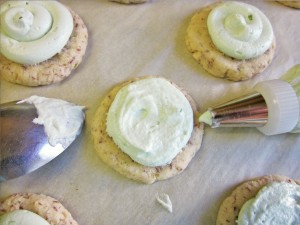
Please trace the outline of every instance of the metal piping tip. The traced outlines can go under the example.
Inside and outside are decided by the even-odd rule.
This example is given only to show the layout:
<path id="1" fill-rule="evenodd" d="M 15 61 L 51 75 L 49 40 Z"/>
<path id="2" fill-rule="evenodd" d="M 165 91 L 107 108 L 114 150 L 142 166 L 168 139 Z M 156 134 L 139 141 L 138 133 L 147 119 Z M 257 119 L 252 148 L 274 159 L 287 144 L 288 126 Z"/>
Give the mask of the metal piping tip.
<path id="1" fill-rule="evenodd" d="M 267 123 L 268 119 L 268 109 L 265 101 L 262 95 L 259 92 L 255 92 L 232 100 L 222 104 L 220 104 L 210 108 L 199 117 L 199 121 L 207 124 L 214 128 L 219 127 L 259 127 L 263 126 Z"/>

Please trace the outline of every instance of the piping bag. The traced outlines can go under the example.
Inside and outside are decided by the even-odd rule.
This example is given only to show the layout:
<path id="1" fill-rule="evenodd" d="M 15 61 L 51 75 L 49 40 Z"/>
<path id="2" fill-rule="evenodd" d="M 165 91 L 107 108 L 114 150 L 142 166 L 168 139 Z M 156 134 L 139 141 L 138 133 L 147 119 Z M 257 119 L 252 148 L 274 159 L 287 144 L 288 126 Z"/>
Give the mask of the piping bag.
<path id="1" fill-rule="evenodd" d="M 287 71 L 280 79 L 264 81 L 255 85 L 252 92 L 246 95 L 239 97 L 227 102 L 211 107 L 199 117 L 199 121 L 208 124 L 213 128 L 222 127 L 255 127 L 260 131 L 266 135 L 275 135 L 289 132 L 296 133 L 300 133 L 300 63 Z"/>

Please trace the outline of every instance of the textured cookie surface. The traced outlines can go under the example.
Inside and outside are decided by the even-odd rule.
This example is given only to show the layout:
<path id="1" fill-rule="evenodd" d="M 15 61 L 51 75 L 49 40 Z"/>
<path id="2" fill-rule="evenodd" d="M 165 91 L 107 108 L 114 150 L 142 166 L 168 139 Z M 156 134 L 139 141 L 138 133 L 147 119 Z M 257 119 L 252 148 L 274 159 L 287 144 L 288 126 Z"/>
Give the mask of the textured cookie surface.
<path id="1" fill-rule="evenodd" d="M 297 1 L 286 1 L 282 0 L 284 1 L 279 1 L 277 0 L 277 2 L 280 2 L 282 4 L 293 8 L 300 9 L 300 1 L 299 0 Z"/>
<path id="2" fill-rule="evenodd" d="M 274 39 L 271 47 L 263 54 L 258 57 L 250 59 L 244 60 L 238 60 L 228 56 L 218 50 L 213 43 L 210 37 L 207 26 L 207 20 L 208 16 L 212 9 L 220 3 L 214 3 L 216 4 L 209 5 L 201 9 L 193 16 L 187 29 L 186 42 L 187 49 L 191 52 L 194 58 L 201 64 L 203 68 L 211 74 L 217 77 L 221 78 L 225 78 L 229 80 L 236 81 L 246 80 L 262 72 L 272 61 L 275 51 L 275 39 Z"/>
<path id="3" fill-rule="evenodd" d="M 74 25 L 73 31 L 66 46 L 57 54 L 51 58 L 45 61 L 35 65 L 23 65 L 9 60 L 0 54 L 0 65 L 1 77 L 6 80 L 10 82 L 28 86 L 32 86 L 47 85 L 54 83 L 60 82 L 70 75 L 72 71 L 80 64 L 85 53 L 88 40 L 88 32 L 86 27 L 82 19 L 74 12 L 71 9 L 70 12 L 72 13 Z"/>
<path id="4" fill-rule="evenodd" d="M 18 193 L 11 196 L 4 200 L 0 205 L 0 215 L 5 214 L 3 213 L 10 212 L 16 210 L 22 209 L 30 211 L 35 213 L 39 215 L 49 222 L 52 225 L 79 225 L 72 217 L 70 213 L 60 202 L 53 198 L 42 194 L 28 193 Z"/>
<path id="5" fill-rule="evenodd" d="M 148 167 L 135 162 L 126 154 L 119 149 L 119 148 L 108 135 L 106 131 L 106 115 L 118 91 L 123 87 L 141 78 L 136 78 L 116 86 L 106 95 L 102 101 L 100 106 L 97 111 L 93 123 L 92 134 L 94 138 L 94 144 L 98 154 L 103 161 L 121 174 L 131 179 L 149 184 L 150 184 L 158 180 L 163 180 L 174 176 L 182 172 L 188 165 L 191 160 L 199 149 L 201 145 L 203 133 L 203 124 L 198 123 L 197 114 L 198 114 L 195 103 L 191 97 L 183 90 L 174 84 L 172 83 L 174 86 L 182 91 L 190 103 L 194 113 L 194 126 L 192 134 L 187 144 L 177 156 L 173 159 L 171 163 L 165 166 L 153 167 Z"/>
<path id="6" fill-rule="evenodd" d="M 240 210 L 245 202 L 252 198 L 256 196 L 260 189 L 266 185 L 272 182 L 286 182 L 300 185 L 300 181 L 296 181 L 284 176 L 274 175 L 266 176 L 261 177 L 251 180 L 245 182 L 240 185 L 232 192 L 230 196 L 225 199 L 221 205 L 218 213 L 216 225 L 237 225 L 236 221 L 238 217 Z"/>

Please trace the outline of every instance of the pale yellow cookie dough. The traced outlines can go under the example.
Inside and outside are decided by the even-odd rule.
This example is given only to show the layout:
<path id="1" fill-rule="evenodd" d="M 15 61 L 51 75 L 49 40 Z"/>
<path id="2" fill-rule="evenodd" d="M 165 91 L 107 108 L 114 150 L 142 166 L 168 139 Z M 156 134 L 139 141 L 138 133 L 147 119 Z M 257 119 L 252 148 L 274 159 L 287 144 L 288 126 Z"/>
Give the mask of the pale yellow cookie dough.
<path id="1" fill-rule="evenodd" d="M 74 25 L 73 32 L 68 42 L 61 52 L 57 54 L 48 60 L 35 65 L 23 65 L 12 61 L 6 58 L 0 54 L 0 74 L 2 78 L 10 82 L 27 86 L 34 86 L 47 85 L 59 82 L 63 80 L 69 76 L 74 69 L 81 63 L 86 50 L 87 45 L 88 41 L 88 33 L 87 28 L 84 23 L 82 19 L 74 12 L 71 9 L 70 12 L 72 13 Z"/>
<path id="2" fill-rule="evenodd" d="M 244 60 L 238 60 L 228 56 L 218 50 L 213 43 L 210 37 L 207 26 L 207 19 L 210 12 L 215 7 L 221 3 L 216 3 L 207 6 L 201 9 L 193 16 L 187 29 L 187 34 L 185 40 L 187 48 L 192 54 L 198 63 L 200 63 L 203 68 L 211 74 L 217 77 L 221 78 L 225 78 L 229 80 L 236 81 L 247 80 L 260 73 L 271 63 L 275 52 L 275 38 L 273 41 L 271 48 L 264 53 L 260 56 L 255 58 Z"/>
<path id="3" fill-rule="evenodd" d="M 245 182 L 240 185 L 236 188 L 234 190 L 223 202 L 220 207 L 217 218 L 216 225 L 237 225 L 236 221 L 239 213 L 244 203 L 250 199 L 256 196 L 260 189 L 272 182 L 286 182 L 300 185 L 300 181 L 297 181 L 284 176 L 276 175 L 268 175 L 270 176 L 265 176 L 253 179 Z"/>
<path id="4" fill-rule="evenodd" d="M 194 113 L 194 126 L 192 134 L 187 144 L 177 156 L 173 159 L 171 163 L 165 166 L 149 167 L 136 163 L 114 143 L 111 137 L 109 137 L 106 131 L 106 115 L 118 91 L 124 86 L 139 79 L 144 79 L 142 78 L 135 78 L 114 87 L 103 99 L 95 115 L 93 123 L 92 132 L 94 139 L 94 145 L 99 156 L 102 160 L 104 162 L 121 174 L 131 179 L 145 183 L 150 184 L 156 181 L 170 178 L 182 172 L 188 165 L 196 153 L 200 149 L 203 133 L 203 124 L 198 122 L 198 114 L 195 102 L 186 92 L 171 82 L 174 86 L 182 91 L 190 103 Z"/>
<path id="5" fill-rule="evenodd" d="M 43 194 L 27 193 L 19 193 L 10 196 L 2 202 L 0 204 L 0 215 L 4 214 L 4 213 L 13 211 L 21 209 L 27 210 L 35 213 L 42 217 L 52 225 L 79 225 L 73 218 L 69 211 L 57 200 L 49 196 Z"/>

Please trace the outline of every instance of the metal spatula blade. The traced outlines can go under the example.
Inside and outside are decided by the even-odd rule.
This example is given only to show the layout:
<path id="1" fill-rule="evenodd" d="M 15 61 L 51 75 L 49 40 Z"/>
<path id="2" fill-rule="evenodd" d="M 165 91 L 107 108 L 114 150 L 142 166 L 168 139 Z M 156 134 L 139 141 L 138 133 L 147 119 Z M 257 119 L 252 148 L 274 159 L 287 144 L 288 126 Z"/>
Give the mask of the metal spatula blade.
<path id="1" fill-rule="evenodd" d="M 3 181 L 15 178 L 31 172 L 41 167 L 53 159 L 66 149 L 61 145 L 51 146 L 48 142 L 48 138 L 44 130 L 44 125 L 37 125 L 31 121 L 38 116 L 36 109 L 33 105 L 26 103 L 16 104 L 17 101 L 1 104 L 0 105 L 0 181 Z"/>

